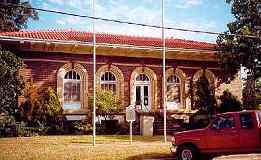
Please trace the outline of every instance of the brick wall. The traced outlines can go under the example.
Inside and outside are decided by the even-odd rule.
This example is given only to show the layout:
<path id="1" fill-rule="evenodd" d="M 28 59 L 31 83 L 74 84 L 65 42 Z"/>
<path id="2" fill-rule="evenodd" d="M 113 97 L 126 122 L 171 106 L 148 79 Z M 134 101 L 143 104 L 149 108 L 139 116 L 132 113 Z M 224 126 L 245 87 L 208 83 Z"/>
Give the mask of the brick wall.
<path id="1" fill-rule="evenodd" d="M 60 68 L 67 63 L 77 63 L 82 65 L 87 70 L 88 74 L 88 96 L 92 96 L 93 92 L 93 72 L 92 55 L 62 54 L 64 53 L 47 53 L 25 52 L 19 52 L 18 54 L 24 58 L 25 63 L 27 66 L 23 73 L 28 81 L 31 77 L 35 85 L 39 88 L 40 94 L 50 86 L 56 89 L 57 87 L 57 73 Z M 139 58 L 119 57 L 97 56 L 97 70 L 102 66 L 106 64 L 111 64 L 117 66 L 122 72 L 124 76 L 124 107 L 129 106 L 130 98 L 130 78 L 133 71 L 136 67 L 147 67 L 154 71 L 157 77 L 157 98 L 158 106 L 162 106 L 162 67 L 162 60 L 158 59 L 148 58 L 141 59 Z M 178 67 L 186 74 L 186 78 L 189 80 L 193 74 L 203 67 L 209 68 L 215 75 L 219 75 L 217 63 L 213 62 L 199 62 L 195 61 L 173 60 L 167 60 L 166 65 L 168 66 L 167 69 L 173 67 Z M 240 93 L 240 87 L 239 82 L 235 82 L 235 84 L 230 87 L 236 93 Z M 222 88 L 221 86 L 218 92 L 217 90 L 217 94 L 221 93 Z"/>

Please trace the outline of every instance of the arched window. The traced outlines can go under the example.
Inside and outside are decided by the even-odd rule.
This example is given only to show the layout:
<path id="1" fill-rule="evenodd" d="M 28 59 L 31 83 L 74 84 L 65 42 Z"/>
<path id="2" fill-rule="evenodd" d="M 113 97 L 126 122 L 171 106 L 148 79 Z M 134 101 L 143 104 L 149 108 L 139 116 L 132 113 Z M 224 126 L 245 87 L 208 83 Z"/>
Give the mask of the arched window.
<path id="1" fill-rule="evenodd" d="M 112 90 L 115 95 L 116 93 L 116 83 L 117 85 L 116 81 L 117 82 L 115 77 L 113 73 L 106 71 L 108 72 L 103 73 L 101 76 L 101 80 L 100 85 L 101 83 L 101 89 L 106 90 Z"/>
<path id="2" fill-rule="evenodd" d="M 149 77 L 148 79 L 147 75 L 143 74 L 139 74 L 136 78 L 136 81 L 149 81 Z"/>
<path id="3" fill-rule="evenodd" d="M 179 77 L 175 75 L 172 75 L 167 78 L 167 85 L 166 83 L 167 89 L 167 101 L 168 105 L 172 105 L 173 106 L 177 109 L 175 106 L 181 102 L 181 84 L 180 79 Z"/>
<path id="4" fill-rule="evenodd" d="M 64 77 L 64 109 L 80 109 L 81 105 L 81 99 L 80 101 L 81 93 L 81 82 L 79 74 L 76 71 L 72 70 L 68 72 L 67 72 Z"/>

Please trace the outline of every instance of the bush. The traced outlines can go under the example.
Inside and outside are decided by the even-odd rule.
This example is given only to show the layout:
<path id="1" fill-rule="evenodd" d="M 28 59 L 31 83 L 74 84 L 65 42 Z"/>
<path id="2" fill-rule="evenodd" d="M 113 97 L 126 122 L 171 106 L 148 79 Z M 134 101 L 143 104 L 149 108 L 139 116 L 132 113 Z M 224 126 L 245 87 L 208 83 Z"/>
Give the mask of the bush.
<path id="1" fill-rule="evenodd" d="M 97 90 L 96 95 L 96 108 L 97 115 L 103 116 L 106 119 L 113 119 L 113 114 L 118 113 L 120 110 L 120 101 L 119 97 L 114 94 L 111 90 Z M 93 105 L 93 97 L 91 97 L 90 100 L 90 104 Z"/>
<path id="2" fill-rule="evenodd" d="M 38 94 L 36 87 L 34 87 L 32 82 L 30 82 L 26 88 L 25 94 L 25 98 L 26 100 L 21 106 L 20 113 L 21 120 L 25 122 L 26 123 L 26 127 L 35 127 L 37 128 L 33 131 L 38 131 L 40 135 L 41 134 L 54 134 L 61 133 L 63 130 L 63 124 L 64 118 L 62 114 L 63 111 L 56 93 L 50 86 L 41 98 Z M 25 128 L 25 130 L 28 130 L 28 128 Z"/>
<path id="3" fill-rule="evenodd" d="M 239 100 L 238 101 L 236 97 L 231 94 L 232 93 L 228 91 L 230 90 L 225 90 L 221 96 L 219 98 L 221 101 L 221 103 L 219 107 L 218 111 L 222 113 L 227 112 L 241 111 L 242 109 L 242 105 L 240 101 Z"/>
<path id="4" fill-rule="evenodd" d="M 88 134 L 92 132 L 92 124 L 90 123 L 86 123 L 83 121 L 77 121 L 73 122 L 74 131 L 77 133 L 77 132 L 83 134 Z"/>
<path id="5" fill-rule="evenodd" d="M 8 114 L 1 113 L 3 114 L 0 114 L 0 137 L 5 136 L 3 137 L 11 136 L 15 136 L 16 134 L 15 120 L 13 116 L 9 116 Z"/>
<path id="6" fill-rule="evenodd" d="M 211 88 L 209 81 L 206 76 L 205 73 L 205 69 L 204 71 L 200 78 L 196 81 L 195 86 L 195 99 L 194 104 L 196 108 L 196 109 L 204 111 L 210 116 L 215 112 L 216 106 L 216 100 L 213 92 L 213 88 Z"/>

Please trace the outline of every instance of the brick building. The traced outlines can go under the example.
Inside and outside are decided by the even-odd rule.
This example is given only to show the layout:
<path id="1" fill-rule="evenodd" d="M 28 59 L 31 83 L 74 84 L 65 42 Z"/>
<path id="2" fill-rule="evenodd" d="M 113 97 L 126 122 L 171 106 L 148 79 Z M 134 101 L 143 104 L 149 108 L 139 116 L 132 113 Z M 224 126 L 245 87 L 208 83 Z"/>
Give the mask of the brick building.
<path id="1" fill-rule="evenodd" d="M 0 33 L 0 44 L 16 53 L 23 58 L 26 68 L 23 73 L 27 80 L 32 79 L 40 92 L 45 90 L 49 86 L 56 88 L 61 103 L 66 113 L 85 113 L 89 111 L 88 98 L 92 96 L 93 92 L 93 56 L 92 33 L 87 32 L 69 31 L 27 31 L 23 32 Z M 128 105 L 133 104 L 139 109 L 145 112 L 158 112 L 162 110 L 163 73 L 161 47 L 162 49 L 162 41 L 160 38 L 140 37 L 99 33 L 96 35 L 97 47 L 97 67 L 96 80 L 97 88 L 110 89 L 121 98 L 121 108 L 125 109 Z M 241 100 L 242 94 L 242 85 L 239 76 L 230 85 L 224 84 L 219 80 L 220 73 L 216 55 L 215 44 L 177 39 L 166 39 L 166 84 L 167 106 L 168 112 L 190 113 L 193 112 L 192 104 L 193 100 L 191 100 L 189 86 L 195 82 L 203 72 L 203 68 L 206 69 L 206 75 L 217 96 L 221 94 L 224 89 L 228 89 Z"/>

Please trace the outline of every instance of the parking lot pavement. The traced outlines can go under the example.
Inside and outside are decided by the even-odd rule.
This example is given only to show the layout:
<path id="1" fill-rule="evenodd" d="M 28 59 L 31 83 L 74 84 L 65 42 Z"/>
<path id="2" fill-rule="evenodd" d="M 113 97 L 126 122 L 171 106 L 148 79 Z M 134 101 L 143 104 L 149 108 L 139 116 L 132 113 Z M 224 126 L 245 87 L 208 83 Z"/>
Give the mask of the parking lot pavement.
<path id="1" fill-rule="evenodd" d="M 236 154 L 238 155 L 223 156 L 217 157 L 212 159 L 215 160 L 261 160 L 261 154 Z"/>
<path id="2" fill-rule="evenodd" d="M 213 158 L 212 160 L 257 160 L 261 160 L 261 153 L 259 154 L 239 154 L 235 155 L 221 156 Z M 170 157 L 168 158 L 160 158 L 146 159 L 143 160 L 177 160 L 177 158 L 173 157 L 172 158 Z M 210 160 L 212 159 L 203 159 L 206 160 Z"/>

